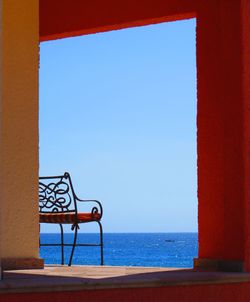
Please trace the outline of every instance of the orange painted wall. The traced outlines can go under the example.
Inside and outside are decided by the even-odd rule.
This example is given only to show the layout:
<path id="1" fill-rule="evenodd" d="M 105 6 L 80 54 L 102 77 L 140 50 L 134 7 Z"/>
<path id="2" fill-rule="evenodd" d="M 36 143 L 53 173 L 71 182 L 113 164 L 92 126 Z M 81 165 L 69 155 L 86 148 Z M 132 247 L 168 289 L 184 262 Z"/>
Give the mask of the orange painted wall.
<path id="1" fill-rule="evenodd" d="M 96 290 L 92 290 L 69 292 L 32 293 L 14 294 L 8 294 L 0 295 L 0 302 L 4 301 L 13 302 L 45 302 L 70 302 L 75 301 L 108 302 L 114 301 L 125 302 L 139 302 L 143 301 L 152 302 L 164 301 L 171 302 L 201 302 L 219 302 L 223 301 L 242 302 L 249 302 L 250 292 L 250 283 L 239 283 L 237 284 L 213 285 L 174 286 L 155 288 L 120 289 Z"/>
<path id="2" fill-rule="evenodd" d="M 197 37 L 198 109 L 197 125 L 198 129 L 198 208 L 199 240 L 199 258 L 245 261 L 245 269 L 250 271 L 250 194 L 249 187 L 250 179 L 249 150 L 250 142 L 250 90 L 250 5 L 249 0 L 211 0 L 207 1 L 193 0 L 142 0 L 138 1 L 130 0 L 123 1 L 107 0 L 72 1 L 68 0 L 40 0 L 40 40 L 42 41 L 107 30 L 166 21 L 185 19 L 193 16 L 197 16 Z"/>
<path id="3" fill-rule="evenodd" d="M 39 0 L 14 0 L 8 1 L 0 0 L 0 120 L 0 228 L 1 254 L 2 258 L 24 258 L 39 259 L 39 218 L 37 201 L 38 197 L 38 84 L 39 38 L 38 28 L 39 24 Z"/>

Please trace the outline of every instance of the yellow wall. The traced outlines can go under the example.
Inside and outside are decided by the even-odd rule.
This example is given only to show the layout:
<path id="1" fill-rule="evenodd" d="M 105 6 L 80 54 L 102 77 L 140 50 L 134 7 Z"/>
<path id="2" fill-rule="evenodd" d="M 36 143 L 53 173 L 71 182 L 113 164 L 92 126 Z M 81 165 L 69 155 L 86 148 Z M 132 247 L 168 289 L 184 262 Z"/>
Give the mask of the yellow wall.
<path id="1" fill-rule="evenodd" d="M 0 226 L 1 252 L 3 258 L 37 258 L 39 250 L 38 196 L 38 86 L 39 36 L 39 0 L 0 0 L 0 80 L 0 199 L 0 214 L 1 222 Z"/>

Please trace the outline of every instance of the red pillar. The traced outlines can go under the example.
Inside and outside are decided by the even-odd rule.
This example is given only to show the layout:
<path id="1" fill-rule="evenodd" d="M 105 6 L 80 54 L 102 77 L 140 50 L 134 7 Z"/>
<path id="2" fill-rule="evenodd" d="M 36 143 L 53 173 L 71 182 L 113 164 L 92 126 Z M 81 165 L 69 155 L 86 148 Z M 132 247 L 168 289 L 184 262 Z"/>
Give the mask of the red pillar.
<path id="1" fill-rule="evenodd" d="M 246 195 L 249 189 L 250 181 L 246 181 L 246 174 L 250 168 L 248 161 L 249 153 L 247 153 L 248 124 L 250 101 L 249 89 L 246 82 L 246 68 L 249 76 L 249 47 L 247 54 L 244 43 L 249 42 L 249 32 L 250 26 L 246 27 L 249 22 L 249 0 L 210 0 L 202 3 L 198 8 L 197 15 L 197 59 L 198 81 L 198 116 L 197 120 L 198 134 L 198 192 L 199 258 L 194 265 L 229 270 L 243 270 L 246 263 L 246 219 L 250 206 L 246 210 L 246 204 L 249 199 Z"/>

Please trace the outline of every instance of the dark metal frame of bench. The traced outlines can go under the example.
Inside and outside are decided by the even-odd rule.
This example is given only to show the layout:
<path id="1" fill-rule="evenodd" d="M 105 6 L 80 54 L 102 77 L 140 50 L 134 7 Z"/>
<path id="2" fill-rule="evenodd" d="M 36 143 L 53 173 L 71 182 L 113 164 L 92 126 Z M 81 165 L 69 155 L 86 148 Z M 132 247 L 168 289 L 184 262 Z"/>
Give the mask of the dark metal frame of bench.
<path id="1" fill-rule="evenodd" d="M 59 224 L 61 232 L 61 243 L 41 243 L 40 239 L 40 246 L 61 246 L 61 264 L 64 265 L 64 246 L 72 246 L 70 258 L 68 265 L 71 266 L 74 253 L 76 246 L 99 246 L 101 259 L 100 264 L 104 265 L 103 256 L 103 229 L 100 221 L 103 213 L 103 208 L 99 200 L 82 199 L 78 198 L 73 187 L 71 178 L 69 173 L 65 171 L 64 175 L 56 176 L 47 176 L 39 177 L 39 216 L 42 214 L 73 214 L 73 222 L 41 222 L 41 216 L 40 219 L 40 223 L 52 223 Z M 99 226 L 100 232 L 100 239 L 99 244 L 89 244 L 77 243 L 77 236 L 80 223 L 96 222 Z M 79 211 L 78 213 L 77 202 L 89 203 L 93 203 L 95 204 L 87 214 L 91 214 L 94 220 L 86 221 L 80 221 L 78 217 Z M 74 233 L 74 239 L 72 244 L 64 243 L 64 237 L 63 224 L 72 224 L 71 228 Z M 98 219 L 94 218 L 98 215 Z"/>

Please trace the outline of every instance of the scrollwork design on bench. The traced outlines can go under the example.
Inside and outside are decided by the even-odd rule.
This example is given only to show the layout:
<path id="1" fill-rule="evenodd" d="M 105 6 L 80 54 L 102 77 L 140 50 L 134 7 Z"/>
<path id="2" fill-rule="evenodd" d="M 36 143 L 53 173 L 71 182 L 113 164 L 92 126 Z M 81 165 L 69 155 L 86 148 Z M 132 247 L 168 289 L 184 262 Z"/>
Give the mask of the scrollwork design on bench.
<path id="1" fill-rule="evenodd" d="M 47 184 L 42 182 L 39 182 L 39 204 L 40 212 L 42 212 L 46 213 L 47 211 L 52 212 L 71 212 L 72 210 L 72 197 L 70 193 L 70 185 L 66 182 L 65 182 L 61 180 L 57 182 L 52 182 Z"/>

